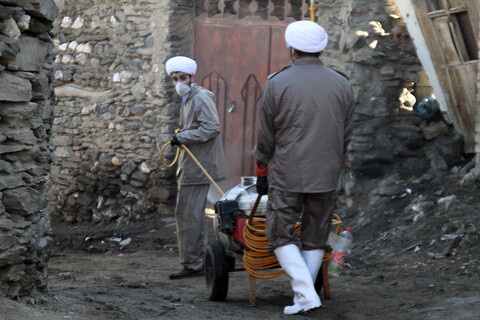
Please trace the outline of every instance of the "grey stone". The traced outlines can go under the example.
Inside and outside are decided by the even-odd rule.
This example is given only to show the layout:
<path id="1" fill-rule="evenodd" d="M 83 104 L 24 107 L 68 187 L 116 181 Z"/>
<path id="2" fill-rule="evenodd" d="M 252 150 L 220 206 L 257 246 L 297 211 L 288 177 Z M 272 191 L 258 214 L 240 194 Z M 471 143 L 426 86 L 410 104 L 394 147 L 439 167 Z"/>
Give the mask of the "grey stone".
<path id="1" fill-rule="evenodd" d="M 3 83 L 0 87 L 0 101 L 10 101 L 15 102 L 26 101 L 30 101 L 32 98 L 32 88 L 29 80 L 18 77 L 13 74 L 9 72 L 0 72 L 0 83 Z"/>
<path id="2" fill-rule="evenodd" d="M 49 76 L 47 72 L 43 69 L 40 73 L 36 74 L 35 78 L 31 81 L 32 85 L 33 97 L 35 99 L 47 99 L 52 92 L 52 85 L 49 80 Z"/>
<path id="3" fill-rule="evenodd" d="M 52 44 L 38 39 L 33 37 L 23 36 L 16 42 L 20 48 L 20 52 L 16 56 L 16 58 L 8 63 L 8 68 L 13 70 L 36 71 L 36 72 L 40 71 L 45 61 L 47 56 L 52 48 Z"/>
<path id="4" fill-rule="evenodd" d="M 394 196 L 403 194 L 406 191 L 401 186 L 394 182 L 390 182 L 392 183 L 381 183 L 381 185 L 377 188 L 373 190 L 372 190 L 371 194 L 375 195 L 384 196 Z"/>
<path id="5" fill-rule="evenodd" d="M 79 195 L 77 199 L 78 204 L 79 204 L 84 207 L 90 206 L 93 201 L 92 195 L 89 193 L 81 192 L 83 193 L 79 193 Z"/>
<path id="6" fill-rule="evenodd" d="M 12 235 L 6 234 L 0 234 L 0 251 L 3 251 L 7 250 L 16 244 L 18 241 L 16 237 Z"/>
<path id="7" fill-rule="evenodd" d="M 23 256 L 26 251 L 26 247 L 24 246 L 14 246 L 8 250 L 1 252 L 0 253 L 0 268 L 6 266 L 16 265 L 22 263 L 23 259 Z"/>
<path id="8" fill-rule="evenodd" d="M 19 128 L 7 130 L 6 131 L 0 123 L 0 130 L 1 132 L 3 128 L 3 134 L 11 141 L 17 142 L 17 143 L 21 144 L 32 145 L 36 145 L 37 143 L 37 139 L 30 128 Z"/>
<path id="9" fill-rule="evenodd" d="M 37 190 L 30 187 L 22 187 L 20 188 L 3 190 L 3 202 L 5 206 L 6 211 L 13 214 L 26 215 L 30 215 L 38 212 L 46 206 L 46 200 L 42 194 Z"/>
<path id="10" fill-rule="evenodd" d="M 1 21 L 0 19 L 0 33 L 1 33 L 15 40 L 19 38 L 21 36 L 21 32 L 17 24 L 13 18 L 11 18 Z"/>
<path id="11" fill-rule="evenodd" d="M 28 0 L 25 4 L 24 9 L 27 13 L 33 16 L 41 18 L 46 19 L 51 22 L 53 22 L 58 14 L 58 8 L 53 0 Z"/>
<path id="12" fill-rule="evenodd" d="M 13 229 L 14 225 L 11 219 L 1 218 L 0 221 L 0 230 L 5 231 L 9 231 Z"/>
<path id="13" fill-rule="evenodd" d="M 451 196 L 444 197 L 437 200 L 437 203 L 441 211 L 446 212 L 448 211 L 458 203 L 458 199 L 457 198 L 455 195 L 449 195 Z"/>
<path id="14" fill-rule="evenodd" d="M 0 172 L 13 173 L 13 168 L 12 164 L 6 161 L 0 159 Z"/>
<path id="15" fill-rule="evenodd" d="M 19 28 L 23 31 L 25 31 L 29 29 L 30 27 L 31 16 L 23 14 L 20 18 L 19 16 L 17 23 Z"/>
<path id="16" fill-rule="evenodd" d="M 448 132 L 448 126 L 443 122 L 435 122 L 437 123 L 432 123 L 428 126 L 426 127 L 422 130 L 424 135 L 425 139 L 430 140 L 431 140 L 442 134 L 444 134 Z"/>
<path id="17" fill-rule="evenodd" d="M 50 26 L 46 25 L 33 17 L 30 21 L 29 26 L 29 31 L 30 31 L 36 34 L 40 34 L 51 31 L 50 30 Z"/>
<path id="18" fill-rule="evenodd" d="M 146 108 L 145 106 L 134 106 L 130 108 L 131 113 L 135 115 L 141 115 L 145 113 L 147 109 Z"/>
<path id="19" fill-rule="evenodd" d="M 16 57 L 17 53 L 7 44 L 3 42 L 0 42 L 0 61 L 7 62 L 12 60 Z"/>
<path id="20" fill-rule="evenodd" d="M 132 174 L 131 179 L 138 180 L 136 181 L 146 182 L 148 179 L 148 175 L 145 174 L 138 170 Z"/>
<path id="21" fill-rule="evenodd" d="M 25 148 L 24 146 L 20 145 L 0 145 L 0 155 L 3 154 L 8 153 L 12 153 L 24 150 Z"/>
<path id="22" fill-rule="evenodd" d="M 106 165 L 112 164 L 111 163 L 110 157 L 107 154 L 103 153 L 101 153 L 99 157 L 100 162 Z"/>
<path id="23" fill-rule="evenodd" d="M 141 188 L 145 186 L 145 183 L 141 181 L 132 179 L 131 181 L 130 179 L 130 183 L 133 187 L 137 188 Z"/>
<path id="24" fill-rule="evenodd" d="M 69 146 L 73 144 L 73 137 L 69 135 L 54 135 L 52 138 L 53 145 L 56 146 Z"/>
<path id="25" fill-rule="evenodd" d="M 18 188 L 16 187 L 21 187 L 25 186 L 25 182 L 18 176 L 14 175 L 9 175 L 1 174 L 0 172 L 0 190 Z"/>
<path id="26" fill-rule="evenodd" d="M 154 44 L 155 40 L 154 42 L 154 37 L 150 35 L 151 36 L 148 36 L 145 40 L 145 45 L 150 48 L 153 48 Z"/>
<path id="27" fill-rule="evenodd" d="M 0 20 L 4 20 L 9 19 L 13 17 L 14 11 L 12 8 L 2 6 L 1 4 L 0 7 Z"/>
<path id="28" fill-rule="evenodd" d="M 166 201 L 170 196 L 170 192 L 166 188 L 158 186 L 155 186 L 148 189 L 148 194 L 154 199 L 161 201 Z"/>
<path id="29" fill-rule="evenodd" d="M 128 175 L 130 175 L 137 167 L 137 165 L 132 161 L 130 161 L 122 165 L 121 170 L 124 173 Z"/>

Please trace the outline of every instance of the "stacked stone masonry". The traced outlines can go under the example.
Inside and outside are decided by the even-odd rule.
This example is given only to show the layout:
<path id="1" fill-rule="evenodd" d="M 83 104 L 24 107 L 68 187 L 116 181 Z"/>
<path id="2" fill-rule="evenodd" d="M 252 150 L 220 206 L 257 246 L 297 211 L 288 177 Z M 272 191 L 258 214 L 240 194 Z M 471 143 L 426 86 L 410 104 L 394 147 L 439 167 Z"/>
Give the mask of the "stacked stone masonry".
<path id="1" fill-rule="evenodd" d="M 55 72 L 57 104 L 52 139 L 54 149 L 52 169 L 52 203 L 54 214 L 68 221 L 123 222 L 148 219 L 153 214 L 169 212 L 176 189 L 173 169 L 166 170 L 159 162 L 160 148 L 169 141 L 178 121 L 178 102 L 173 94 L 172 86 L 164 71 L 164 63 L 167 58 L 179 54 L 188 55 L 190 51 L 190 41 L 191 19 L 193 7 L 179 1 L 123 1 L 87 1 L 65 2 L 60 8 L 60 13 L 55 23 Z M 166 153 L 171 161 L 171 149 L 167 148 Z"/>
<path id="2" fill-rule="evenodd" d="M 480 123 L 480 62 L 478 62 L 477 81 L 477 109 L 476 130 L 476 166 L 475 173 L 476 177 L 480 177 L 480 128 L 478 124 Z M 479 58 L 480 56 L 480 36 L 479 38 L 478 44 L 479 52 Z M 479 30 L 480 28 L 480 21 L 479 23 Z"/>
<path id="3" fill-rule="evenodd" d="M 10 1 L 2 0 L 0 6 L 0 294 L 15 298 L 27 295 L 37 296 L 36 292 L 45 291 L 47 284 L 47 247 L 51 240 L 50 213 L 48 201 L 49 166 L 50 160 L 49 139 L 52 120 L 53 68 L 53 38 L 52 27 L 57 11 L 54 1 Z"/>
<path id="4" fill-rule="evenodd" d="M 69 221 L 123 221 L 148 219 L 151 215 L 169 213 L 176 191 L 174 169 L 164 169 L 159 162 L 160 148 L 169 140 L 178 122 L 179 101 L 164 70 L 164 62 L 173 55 L 191 55 L 193 18 L 208 4 L 208 15 L 219 14 L 222 3 L 225 12 L 234 10 L 237 4 L 241 15 L 253 14 L 252 7 L 265 19 L 268 3 L 275 3 L 275 11 L 281 12 L 285 1 L 182 1 L 152 0 L 139 2 L 131 0 L 94 1 L 80 0 L 73 2 L 63 1 L 55 25 L 55 71 L 57 103 L 53 128 L 53 155 L 51 191 L 53 214 Z M 324 63 L 348 75 L 354 88 L 357 100 L 354 136 L 352 140 L 349 167 L 358 172 L 380 175 L 399 167 L 419 175 L 429 169 L 447 169 L 461 159 L 461 138 L 450 128 L 441 125 L 426 139 L 425 132 L 433 129 L 413 112 L 415 83 L 419 82 L 420 63 L 394 0 L 316 1 L 316 19 L 329 33 L 329 44 L 322 58 Z M 292 6 L 299 8 L 310 1 L 291 1 Z"/>

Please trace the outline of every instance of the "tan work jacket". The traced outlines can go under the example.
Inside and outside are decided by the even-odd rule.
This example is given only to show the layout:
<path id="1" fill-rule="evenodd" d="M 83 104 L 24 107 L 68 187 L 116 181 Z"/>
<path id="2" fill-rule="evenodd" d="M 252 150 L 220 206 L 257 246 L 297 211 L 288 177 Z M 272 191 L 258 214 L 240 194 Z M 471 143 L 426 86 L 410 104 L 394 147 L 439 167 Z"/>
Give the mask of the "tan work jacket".
<path id="1" fill-rule="evenodd" d="M 222 143 L 220 135 L 220 124 L 213 93 L 198 85 L 194 84 L 186 101 L 182 105 L 180 111 L 179 127 L 180 131 L 177 135 L 179 142 L 187 146 L 192 153 L 216 182 L 225 179 L 227 175 L 225 157 Z M 182 148 L 181 150 L 178 162 L 177 175 L 177 180 L 178 184 L 183 185 L 208 184 L 210 181 L 193 160 Z"/>
<path id="2" fill-rule="evenodd" d="M 353 125 L 354 99 L 353 91 L 346 77 L 327 67 L 326 68 L 318 58 L 306 57 L 298 60 L 291 66 L 269 77 L 264 89 L 261 110 L 257 144 L 251 153 L 256 159 L 269 164 L 268 174 L 270 186 L 283 191 L 305 193 L 316 193 L 332 191 L 336 189 L 342 162 L 345 161 L 346 148 L 351 138 Z"/>

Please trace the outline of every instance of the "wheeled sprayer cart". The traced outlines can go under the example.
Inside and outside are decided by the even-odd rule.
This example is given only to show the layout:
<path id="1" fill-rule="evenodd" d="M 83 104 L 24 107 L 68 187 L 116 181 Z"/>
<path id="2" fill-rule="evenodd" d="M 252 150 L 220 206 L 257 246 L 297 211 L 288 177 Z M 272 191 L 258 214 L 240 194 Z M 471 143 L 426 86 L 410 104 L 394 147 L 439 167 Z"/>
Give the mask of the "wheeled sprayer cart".
<path id="1" fill-rule="evenodd" d="M 227 297 L 230 272 L 247 271 L 250 276 L 250 302 L 252 306 L 256 304 L 255 279 L 268 279 L 277 277 L 284 273 L 275 256 L 268 253 L 265 248 L 268 242 L 265 236 L 265 215 L 267 196 L 259 196 L 256 192 L 256 177 L 242 177 L 241 183 L 226 192 L 215 205 L 215 220 L 214 218 L 216 240 L 210 241 L 206 249 L 204 266 L 209 301 L 224 301 Z M 323 289 L 325 300 L 330 298 L 327 263 L 331 256 L 327 252 L 315 283 L 315 287 L 318 293 Z M 333 224 L 338 235 L 341 222 L 338 216 L 334 215 Z M 300 233 L 300 222 L 294 230 Z M 237 261 L 243 261 L 242 267 L 237 267 Z"/>
<path id="2" fill-rule="evenodd" d="M 265 215 L 267 196 L 259 196 L 256 192 L 256 177 L 242 177 L 240 184 L 224 193 L 221 189 L 186 146 L 182 144 L 177 150 L 173 163 L 167 164 L 163 161 L 163 154 L 170 141 L 162 149 L 160 155 L 161 163 L 166 167 L 172 167 L 177 161 L 180 148 L 184 149 L 223 196 L 215 205 L 215 214 L 214 225 L 216 240 L 209 242 L 205 254 L 204 267 L 209 301 L 225 301 L 228 292 L 229 278 L 229 272 L 246 271 L 250 274 L 250 304 L 254 306 L 256 302 L 255 279 L 269 279 L 277 277 L 284 273 L 275 256 L 268 253 L 265 248 L 269 243 L 265 235 Z M 315 283 L 315 287 L 318 293 L 323 289 L 325 300 L 330 298 L 327 263 L 331 256 L 326 251 L 323 262 Z M 334 215 L 333 224 L 335 228 L 335 233 L 339 234 L 341 221 L 338 216 Z M 295 226 L 295 231 L 300 234 L 301 222 Z M 243 267 L 237 267 L 237 261 L 243 262 Z"/>

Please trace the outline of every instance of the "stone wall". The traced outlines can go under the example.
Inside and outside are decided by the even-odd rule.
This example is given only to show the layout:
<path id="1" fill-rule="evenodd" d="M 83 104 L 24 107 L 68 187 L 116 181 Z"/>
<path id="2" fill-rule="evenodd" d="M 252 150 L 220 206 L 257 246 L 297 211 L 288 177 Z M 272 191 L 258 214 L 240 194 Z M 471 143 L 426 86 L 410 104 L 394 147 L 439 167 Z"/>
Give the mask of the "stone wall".
<path id="1" fill-rule="evenodd" d="M 45 291 L 47 283 L 47 246 L 50 241 L 50 212 L 48 204 L 48 190 L 50 153 L 48 144 L 52 119 L 52 108 L 51 101 L 53 90 L 52 24 L 57 12 L 55 4 L 52 0 L 36 1 L 8 1 L 2 0 L 0 6 L 0 239 L 0 293 L 12 297 L 35 295 L 35 291 Z"/>
<path id="2" fill-rule="evenodd" d="M 476 64 L 478 65 L 477 76 L 477 107 L 476 128 L 476 146 L 475 150 L 476 154 L 476 168 L 475 175 L 477 178 L 480 177 L 480 124 L 480 71 L 480 61 Z M 480 56 L 480 36 L 479 38 L 478 44 L 479 52 L 479 58 Z M 479 20 L 479 31 L 480 29 L 480 18 Z"/>
<path id="3" fill-rule="evenodd" d="M 173 87 L 164 70 L 164 64 L 167 58 L 178 54 L 189 55 L 191 50 L 190 39 L 193 7 L 190 1 L 151 0 L 139 2 L 133 0 L 97 1 L 81 0 L 73 3 L 65 1 L 59 5 L 60 12 L 55 23 L 55 71 L 57 104 L 52 139 L 54 150 L 53 156 L 51 193 L 54 214 L 68 221 L 101 221 L 108 222 L 114 219 L 119 222 L 148 219 L 153 214 L 169 212 L 176 190 L 173 168 L 167 170 L 160 165 L 159 158 L 160 148 L 169 141 L 178 123 L 178 101 L 173 92 Z M 166 154 L 171 160 L 171 152 L 169 147 Z"/>
<path id="4" fill-rule="evenodd" d="M 363 175 L 379 176 L 395 172 L 403 174 L 420 176 L 429 171 L 440 174 L 465 161 L 463 154 L 463 139 L 438 113 L 432 121 L 423 120 L 415 112 L 415 108 L 425 91 L 425 79 L 420 79 L 422 68 L 395 1 L 391 0 L 360 0 L 348 1 L 331 0 L 317 2 L 320 9 L 317 13 L 317 21 L 329 31 L 329 44 L 322 59 L 327 64 L 347 74 L 356 94 L 356 105 L 355 126 L 350 148 L 348 163 L 349 169 L 340 180 L 341 200 L 350 205 L 349 195 L 363 191 L 356 181 Z M 422 81 L 421 95 L 416 97 L 416 85 Z"/>
<path id="5" fill-rule="evenodd" d="M 420 125 L 421 119 L 410 111 L 414 101 L 410 91 L 415 88 L 411 85 L 418 82 L 421 66 L 407 32 L 403 26 L 401 18 L 393 0 L 372 1 L 366 0 L 344 1 L 343 5 L 334 0 L 321 2 L 318 20 L 321 25 L 327 25 L 331 40 L 324 61 L 347 74 L 354 88 L 357 100 L 354 138 L 352 139 L 349 166 L 358 171 L 371 174 L 383 174 L 398 157 L 421 158 L 424 154 L 421 148 L 424 139 Z M 399 99 L 403 93 L 407 102 L 402 105 Z"/>

